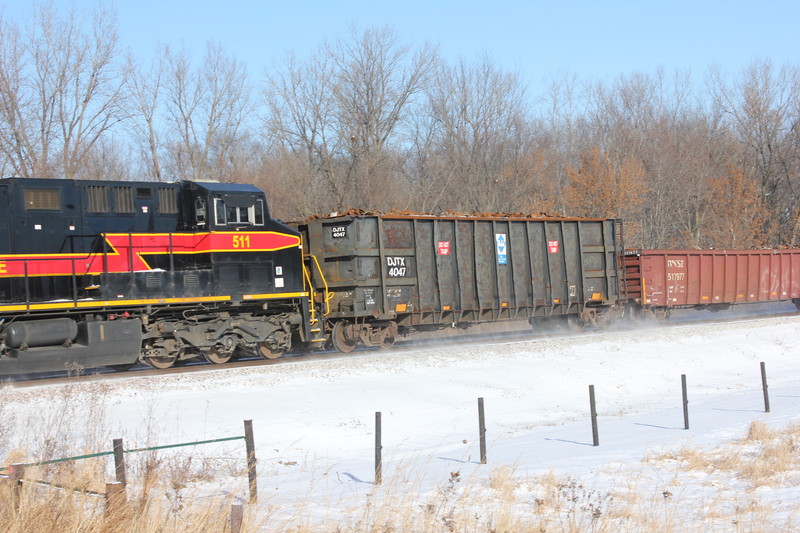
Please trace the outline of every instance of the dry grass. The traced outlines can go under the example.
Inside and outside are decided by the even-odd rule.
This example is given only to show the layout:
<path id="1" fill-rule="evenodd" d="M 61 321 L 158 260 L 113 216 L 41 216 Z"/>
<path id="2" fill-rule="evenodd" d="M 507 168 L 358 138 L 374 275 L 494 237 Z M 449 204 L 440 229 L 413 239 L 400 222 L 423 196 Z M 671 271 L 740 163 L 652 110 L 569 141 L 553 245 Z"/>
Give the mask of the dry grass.
<path id="1" fill-rule="evenodd" d="M 207 475 L 192 467 L 188 457 L 151 459 L 146 461 L 141 483 L 131 483 L 128 488 L 126 501 L 116 509 L 106 504 L 105 490 L 106 470 L 104 465 L 98 465 L 94 459 L 78 462 L 26 469 L 24 481 L 16 496 L 16 504 L 10 481 L 0 482 L 0 520 L 4 531 L 15 533 L 48 531 L 71 532 L 123 532 L 146 533 L 165 532 L 226 531 L 229 527 L 231 505 L 236 502 L 233 496 L 210 497 L 191 485 L 210 480 Z M 254 516 L 247 516 L 241 532 L 258 531 L 264 520 Z M 35 482 L 46 479 L 48 485 Z"/>
<path id="2" fill-rule="evenodd" d="M 792 531 L 800 516 L 796 496 L 784 505 L 759 489 L 789 490 L 800 483 L 800 423 L 776 430 L 754 421 L 742 438 L 709 450 L 687 447 L 647 457 L 641 465 L 622 465 L 593 478 L 559 475 L 552 471 L 531 476 L 516 466 L 470 467 L 471 474 L 453 470 L 431 487 L 433 466 L 415 462 L 392 469 L 392 477 L 363 496 L 351 496 L 339 502 L 319 502 L 313 483 L 297 500 L 278 504 L 267 499 L 257 506 L 248 506 L 242 531 L 366 533 L 423 532 L 527 532 L 708 531 Z M 104 497 L 79 491 L 103 492 L 111 477 L 108 457 L 27 469 L 26 480 L 43 480 L 76 490 L 66 490 L 29 483 L 23 483 L 18 506 L 14 506 L 10 484 L 0 482 L 0 523 L 4 532 L 21 533 L 46 531 L 71 532 L 163 532 L 228 531 L 232 496 L 206 490 L 226 477 L 246 475 L 239 448 L 228 457 L 203 457 L 187 450 L 170 454 L 151 452 L 129 455 L 127 503 L 108 512 Z M 0 406 L 0 436 L 23 435 L 28 447 L 9 452 L 4 463 L 32 461 L 105 449 L 111 441 L 104 424 L 107 389 L 102 385 L 82 385 L 79 396 L 67 386 L 52 398 L 53 410 L 41 412 L 42 420 L 32 428 L 20 429 L 19 422 Z M 96 419 L 97 428 L 73 428 L 63 419 Z"/>
<path id="3" fill-rule="evenodd" d="M 761 487 L 777 487 L 787 482 L 787 477 L 800 470 L 800 455 L 797 450 L 800 439 L 800 425 L 792 424 L 781 430 L 772 430 L 761 421 L 753 421 L 749 427 L 744 437 L 737 441 L 709 450 L 687 447 L 683 447 L 676 452 L 668 452 L 647 458 L 651 462 L 677 462 L 684 471 L 712 473 L 720 471 L 730 473 L 737 479 L 748 482 L 750 491 Z"/>
<path id="4" fill-rule="evenodd" d="M 204 457 L 197 449 L 177 452 L 147 452 L 126 455 L 128 485 L 125 503 L 114 509 L 107 508 L 105 495 L 106 483 L 114 479 L 112 458 L 106 456 L 26 468 L 23 485 L 15 492 L 9 480 L 0 480 L 0 523 L 4 532 L 16 533 L 63 532 L 130 532 L 134 533 L 228 531 L 231 507 L 237 500 L 236 496 L 217 491 L 216 496 L 205 487 L 215 482 L 215 477 L 247 476 L 241 446 L 237 446 L 235 452 L 226 457 Z M 112 439 L 105 419 L 110 390 L 106 383 L 77 383 L 42 391 L 45 406 L 24 422 L 12 416 L 8 408 L 0 407 L 0 436 L 6 444 L 12 435 L 26 446 L 7 451 L 2 464 L 27 463 L 87 454 L 110 449 Z M 261 531 L 266 513 L 254 508 L 246 511 L 242 532 Z M 151 409 L 148 428 L 156 428 L 155 409 Z M 148 445 L 153 443 L 156 437 L 148 433 L 144 438 Z M 93 420 L 91 425 L 76 425 L 75 420 Z"/>

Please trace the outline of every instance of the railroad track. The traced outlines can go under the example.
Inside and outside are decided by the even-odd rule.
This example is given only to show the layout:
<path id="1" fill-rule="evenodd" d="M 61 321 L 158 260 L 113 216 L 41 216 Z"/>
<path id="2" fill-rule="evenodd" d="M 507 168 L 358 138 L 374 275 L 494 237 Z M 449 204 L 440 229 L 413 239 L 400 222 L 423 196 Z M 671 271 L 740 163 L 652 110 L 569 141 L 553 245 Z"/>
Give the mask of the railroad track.
<path id="1" fill-rule="evenodd" d="M 213 364 L 200 360 L 177 365 L 166 369 L 156 369 L 142 365 L 120 372 L 105 368 L 89 369 L 81 373 L 57 372 L 8 376 L 0 377 L 0 387 L 11 386 L 18 388 L 57 384 L 151 377 L 275 365 L 303 363 L 317 361 L 352 358 L 367 353 L 377 353 L 379 349 L 368 349 L 345 353 L 329 350 L 309 354 L 291 353 L 277 359 L 264 359 L 256 357 L 250 357 L 221 364 Z M 418 338 L 398 341 L 393 349 L 448 345 L 457 346 L 491 341 L 504 342 L 541 338 L 544 332 L 534 330 L 529 327 L 522 327 L 517 330 L 454 335 L 445 337 L 435 334 L 429 338 Z M 677 327 L 689 324 L 696 325 L 724 323 L 798 316 L 797 311 L 708 318 L 687 318 L 661 324 L 652 321 L 652 326 Z M 560 336 L 582 335 L 563 330 L 550 332 Z M 637 326 L 619 328 L 621 332 L 635 330 Z M 390 354 L 392 349 L 384 353 Z"/>

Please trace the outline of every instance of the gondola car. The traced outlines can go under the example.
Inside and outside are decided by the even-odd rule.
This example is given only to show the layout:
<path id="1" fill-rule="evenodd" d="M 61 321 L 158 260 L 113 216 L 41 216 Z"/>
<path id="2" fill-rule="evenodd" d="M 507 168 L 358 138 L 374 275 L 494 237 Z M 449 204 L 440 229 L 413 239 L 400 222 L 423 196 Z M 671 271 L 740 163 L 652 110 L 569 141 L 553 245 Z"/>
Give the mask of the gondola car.
<path id="1" fill-rule="evenodd" d="M 667 320 L 672 310 L 688 308 L 717 311 L 741 304 L 786 301 L 792 301 L 800 310 L 800 249 L 764 249 L 760 250 L 626 250 L 624 256 L 624 297 L 632 316 L 649 316 L 659 320 Z"/>
<path id="2" fill-rule="evenodd" d="M 576 328 L 607 325 L 620 315 L 621 222 L 615 219 L 535 218 L 520 216 L 446 216 L 365 214 L 310 219 L 298 224 L 307 254 L 318 259 L 319 267 L 312 270 L 311 288 L 318 294 L 327 293 L 324 326 L 334 348 L 347 353 L 357 345 L 391 347 L 398 335 L 452 326 L 467 327 L 472 324 L 525 318 L 535 326 L 544 321 L 561 320 Z"/>

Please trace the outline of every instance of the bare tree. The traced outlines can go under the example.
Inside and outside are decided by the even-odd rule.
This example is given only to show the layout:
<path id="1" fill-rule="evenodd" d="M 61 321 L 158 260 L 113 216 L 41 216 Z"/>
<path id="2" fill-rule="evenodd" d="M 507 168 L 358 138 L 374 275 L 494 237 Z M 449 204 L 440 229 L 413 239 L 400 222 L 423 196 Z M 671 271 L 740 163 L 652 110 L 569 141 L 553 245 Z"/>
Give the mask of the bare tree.
<path id="1" fill-rule="evenodd" d="M 266 135 L 274 157 L 282 161 L 285 174 L 277 170 L 273 174 L 274 178 L 287 186 L 291 183 L 304 193 L 295 197 L 294 213 L 301 216 L 316 213 L 319 209 L 330 210 L 344 206 L 346 201 L 344 188 L 340 184 L 336 164 L 336 156 L 341 153 L 340 140 L 335 128 L 336 106 L 332 96 L 333 71 L 330 59 L 326 54 L 318 54 L 306 63 L 300 65 L 293 53 L 286 57 L 284 68 L 268 78 L 264 94 L 268 114 L 264 121 Z M 314 200 L 310 205 L 307 200 Z"/>
<path id="2" fill-rule="evenodd" d="M 755 62 L 744 71 L 741 78 L 729 82 L 718 68 L 710 72 L 710 89 L 714 101 L 735 132 L 744 150 L 741 163 L 746 173 L 759 177 L 761 197 L 770 214 L 766 233 L 773 235 L 773 244 L 780 242 L 796 243 L 800 226 L 800 214 L 797 209 L 799 177 L 798 171 L 795 139 L 797 124 L 800 118 L 800 68 L 786 65 L 777 70 L 769 60 Z"/>
<path id="3" fill-rule="evenodd" d="M 128 71 L 128 88 L 131 98 L 132 117 L 129 123 L 133 138 L 140 147 L 140 156 L 147 175 L 154 181 L 166 181 L 161 165 L 162 137 L 159 111 L 162 104 L 162 98 L 163 80 L 166 68 L 167 50 L 165 49 L 158 53 L 152 65 L 147 71 L 143 71 L 132 58 L 128 59 L 127 67 Z"/>
<path id="4" fill-rule="evenodd" d="M 168 140 L 168 153 L 173 175 L 182 179 L 232 179 L 229 157 L 240 140 L 245 121 L 251 111 L 245 67 L 234 59 L 227 56 L 219 45 L 209 43 L 202 65 L 199 69 L 192 69 L 189 54 L 185 51 L 175 53 L 167 52 L 167 71 L 164 81 L 166 101 Z"/>
<path id="5" fill-rule="evenodd" d="M 397 166 L 387 145 L 407 111 L 414 96 L 425 89 L 436 60 L 435 50 L 428 44 L 412 55 L 410 48 L 402 44 L 394 30 L 385 27 L 380 29 L 368 29 L 359 34 L 353 27 L 348 41 L 341 40 L 326 48 L 334 66 L 333 94 L 337 107 L 337 126 L 339 138 L 348 140 L 344 145 L 347 156 L 346 186 L 354 199 L 365 198 L 383 202 L 387 185 L 391 185 Z"/>
<path id="6" fill-rule="evenodd" d="M 59 16 L 52 4 L 36 7 L 29 27 L 22 31 L 14 24 L 3 21 L 0 26 L 0 151 L 18 176 L 78 177 L 87 157 L 98 141 L 127 116 L 123 91 L 124 73 L 115 64 L 119 51 L 116 16 L 102 7 L 93 14 L 90 33 L 83 32 L 84 20 L 71 10 L 64 18 Z"/>
<path id="7" fill-rule="evenodd" d="M 627 158 L 617 162 L 596 148 L 582 154 L 580 168 L 567 168 L 570 182 L 565 191 L 565 199 L 575 214 L 583 216 L 621 218 L 626 220 L 626 240 L 629 246 L 642 246 L 641 210 L 644 202 L 645 188 L 644 179 L 645 171 L 640 163 L 631 158 Z"/>
<path id="8" fill-rule="evenodd" d="M 706 189 L 710 179 L 721 174 L 730 159 L 730 152 L 725 130 L 718 121 L 706 114 L 692 88 L 691 79 L 688 73 L 678 71 L 669 77 L 660 68 L 654 75 L 639 73 L 620 77 L 610 84 L 598 83 L 591 88 L 585 125 L 590 141 L 616 160 L 632 159 L 640 162 L 645 171 L 642 181 L 648 192 L 639 220 L 630 221 L 642 227 L 642 245 L 649 248 L 696 245 Z"/>
<path id="9" fill-rule="evenodd" d="M 569 184 L 567 169 L 577 164 L 581 148 L 582 132 L 583 114 L 585 103 L 585 89 L 575 74 L 563 73 L 548 80 L 546 97 L 542 100 L 542 111 L 538 129 L 542 138 L 541 156 L 546 168 L 547 181 L 538 189 L 548 196 L 538 200 L 537 205 L 543 206 L 545 210 L 556 210 L 563 213 L 568 211 L 564 201 L 563 189 Z M 586 148 L 591 144 L 586 141 Z"/>
<path id="10" fill-rule="evenodd" d="M 704 214 L 705 218 L 699 243 L 703 247 L 716 247 L 734 249 L 751 248 L 764 245 L 767 239 L 765 232 L 765 222 L 769 214 L 759 193 L 759 181 L 748 176 L 742 169 L 729 164 L 724 174 L 711 180 L 704 199 L 705 207 Z"/>
<path id="11" fill-rule="evenodd" d="M 394 31 L 385 28 L 358 33 L 354 28 L 349 37 L 323 47 L 308 61 L 301 63 L 292 55 L 288 56 L 284 67 L 268 78 L 264 93 L 269 113 L 264 121 L 272 149 L 283 158 L 297 158 L 290 166 L 293 180 L 300 179 L 307 194 L 322 198 L 317 209 L 336 210 L 352 205 L 379 208 L 391 207 L 394 201 L 393 189 L 401 168 L 399 127 L 409 115 L 414 100 L 425 87 L 436 59 L 435 49 L 427 45 L 415 53 L 401 43 Z"/>
<path id="12" fill-rule="evenodd" d="M 438 162 L 438 183 L 428 185 L 429 195 L 435 190 L 436 204 L 430 206 L 438 209 L 448 208 L 469 211 L 508 211 L 521 209 L 530 204 L 530 197 L 534 187 L 537 166 L 532 147 L 532 133 L 525 103 L 525 90 L 516 74 L 502 72 L 488 57 L 484 57 L 474 67 L 462 60 L 454 67 L 441 67 L 429 95 L 430 132 L 425 132 L 430 151 Z"/>

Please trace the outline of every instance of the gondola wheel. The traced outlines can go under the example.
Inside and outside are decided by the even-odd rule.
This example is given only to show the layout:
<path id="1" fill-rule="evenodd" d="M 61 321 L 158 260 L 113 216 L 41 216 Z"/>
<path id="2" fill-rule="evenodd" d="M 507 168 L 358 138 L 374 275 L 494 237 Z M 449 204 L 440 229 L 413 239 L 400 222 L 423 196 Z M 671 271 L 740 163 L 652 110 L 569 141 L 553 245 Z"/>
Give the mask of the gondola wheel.
<path id="1" fill-rule="evenodd" d="M 232 351 L 225 351 L 217 347 L 213 347 L 203 354 L 205 358 L 209 363 L 216 364 L 222 364 L 226 363 L 231 360 L 232 355 Z"/>
<path id="2" fill-rule="evenodd" d="M 585 329 L 585 324 L 577 315 L 571 314 L 567 316 L 567 322 L 570 330 L 577 332 L 583 332 Z"/>
<path id="3" fill-rule="evenodd" d="M 335 324 L 331 336 L 331 343 L 336 350 L 343 353 L 349 353 L 354 349 L 356 342 L 347 338 L 345 329 L 349 326 L 347 322 L 342 321 Z"/>
<path id="4" fill-rule="evenodd" d="M 379 345 L 380 349 L 390 349 L 395 343 L 395 337 L 387 333 L 387 334 L 381 341 Z"/>

